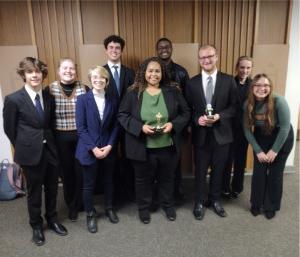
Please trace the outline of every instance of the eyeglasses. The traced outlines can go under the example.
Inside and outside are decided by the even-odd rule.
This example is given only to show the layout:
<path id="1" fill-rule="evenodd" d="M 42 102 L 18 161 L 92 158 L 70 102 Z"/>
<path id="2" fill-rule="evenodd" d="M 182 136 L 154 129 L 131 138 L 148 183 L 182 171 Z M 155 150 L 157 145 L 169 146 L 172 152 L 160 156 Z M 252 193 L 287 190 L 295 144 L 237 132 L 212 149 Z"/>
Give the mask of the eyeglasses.
<path id="1" fill-rule="evenodd" d="M 271 87 L 271 85 L 269 84 L 255 84 L 252 86 L 259 88 L 264 88 Z"/>
<path id="2" fill-rule="evenodd" d="M 211 59 L 216 56 L 214 55 L 216 54 L 212 55 L 200 57 L 199 58 L 200 61 L 204 61 L 206 59 Z"/>

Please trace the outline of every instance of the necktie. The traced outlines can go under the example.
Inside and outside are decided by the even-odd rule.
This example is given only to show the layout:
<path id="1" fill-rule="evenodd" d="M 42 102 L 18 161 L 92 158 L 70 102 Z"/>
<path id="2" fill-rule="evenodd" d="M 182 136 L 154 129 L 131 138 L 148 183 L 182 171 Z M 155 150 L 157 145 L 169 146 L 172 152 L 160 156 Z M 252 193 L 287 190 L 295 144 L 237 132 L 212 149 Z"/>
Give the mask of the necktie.
<path id="1" fill-rule="evenodd" d="M 207 104 L 211 104 L 213 93 L 213 81 L 211 76 L 209 76 L 207 80 L 209 81 L 207 81 L 206 92 L 206 96 L 205 94 L 206 102 Z"/>
<path id="2" fill-rule="evenodd" d="M 120 94 L 120 80 L 118 72 L 118 67 L 117 65 L 113 65 L 115 66 L 111 66 L 115 69 L 113 76 L 117 89 L 119 96 Z"/>
<path id="3" fill-rule="evenodd" d="M 37 111 L 39 116 L 42 123 L 44 122 L 44 112 L 40 101 L 40 97 L 39 94 L 36 94 L 35 101 L 35 107 Z"/>

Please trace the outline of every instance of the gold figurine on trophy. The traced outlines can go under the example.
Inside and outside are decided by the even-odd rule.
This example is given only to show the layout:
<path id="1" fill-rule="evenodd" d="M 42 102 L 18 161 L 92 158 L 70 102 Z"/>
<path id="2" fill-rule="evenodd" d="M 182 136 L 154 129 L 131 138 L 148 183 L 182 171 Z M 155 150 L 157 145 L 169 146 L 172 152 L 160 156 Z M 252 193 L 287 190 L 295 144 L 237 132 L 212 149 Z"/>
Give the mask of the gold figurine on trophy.
<path id="1" fill-rule="evenodd" d="M 162 119 L 163 117 L 161 113 L 159 112 L 155 115 L 157 123 L 156 124 L 154 127 L 155 132 L 157 133 L 161 133 L 163 130 Z"/>

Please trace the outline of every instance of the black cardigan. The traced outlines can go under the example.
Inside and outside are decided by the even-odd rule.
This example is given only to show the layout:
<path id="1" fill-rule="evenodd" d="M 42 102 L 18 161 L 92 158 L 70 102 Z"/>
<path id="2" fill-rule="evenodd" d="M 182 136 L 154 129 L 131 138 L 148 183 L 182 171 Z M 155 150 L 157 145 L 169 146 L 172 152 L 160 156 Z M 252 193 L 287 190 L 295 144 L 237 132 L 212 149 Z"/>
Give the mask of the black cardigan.
<path id="1" fill-rule="evenodd" d="M 143 94 L 138 97 L 138 90 L 129 90 L 122 101 L 119 108 L 118 119 L 121 125 L 125 130 L 125 145 L 126 155 L 128 159 L 142 161 L 146 161 L 147 157 L 146 152 L 146 135 L 143 133 L 142 128 L 144 124 L 141 118 L 141 110 Z M 168 122 L 171 122 L 173 126 L 171 133 L 173 142 L 176 147 L 177 152 L 180 152 L 180 133 L 188 123 L 190 118 L 190 110 L 184 98 L 181 93 L 176 87 L 165 86 L 161 88 L 162 92 L 168 112 L 169 116 Z"/>

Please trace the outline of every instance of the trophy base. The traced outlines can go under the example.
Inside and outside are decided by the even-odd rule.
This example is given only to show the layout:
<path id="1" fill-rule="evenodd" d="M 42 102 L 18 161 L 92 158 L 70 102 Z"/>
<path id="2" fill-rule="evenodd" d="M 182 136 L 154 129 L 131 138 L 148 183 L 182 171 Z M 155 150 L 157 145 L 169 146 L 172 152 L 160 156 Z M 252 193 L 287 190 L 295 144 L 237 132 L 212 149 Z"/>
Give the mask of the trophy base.
<path id="1" fill-rule="evenodd" d="M 158 134 L 162 133 L 163 129 L 162 127 L 155 127 L 154 130 L 155 133 Z"/>

